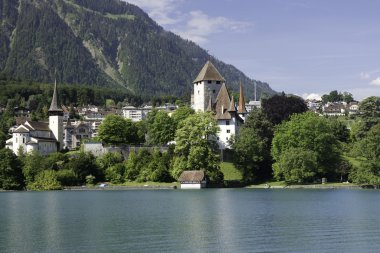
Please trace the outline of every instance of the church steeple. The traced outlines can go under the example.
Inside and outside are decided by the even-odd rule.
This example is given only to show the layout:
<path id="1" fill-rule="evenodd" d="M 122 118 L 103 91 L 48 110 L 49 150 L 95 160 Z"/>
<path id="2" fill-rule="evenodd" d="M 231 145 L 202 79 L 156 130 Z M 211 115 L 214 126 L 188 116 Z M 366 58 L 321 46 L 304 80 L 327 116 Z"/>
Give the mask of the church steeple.
<path id="1" fill-rule="evenodd" d="M 245 101 L 243 92 L 242 83 L 240 80 L 240 91 L 239 98 L 238 113 L 241 114 L 247 114 L 247 111 L 245 105 Z"/>
<path id="2" fill-rule="evenodd" d="M 63 110 L 58 105 L 57 87 L 57 83 L 55 79 L 55 83 L 54 88 L 52 101 L 50 107 L 48 111 L 49 113 L 49 115 L 63 115 Z"/>
<path id="3" fill-rule="evenodd" d="M 57 142 L 57 150 L 61 150 L 63 146 L 63 111 L 60 106 L 58 106 L 57 85 L 56 79 L 55 81 L 53 96 L 52 101 L 48 112 L 49 114 L 49 127 L 53 134 Z"/>

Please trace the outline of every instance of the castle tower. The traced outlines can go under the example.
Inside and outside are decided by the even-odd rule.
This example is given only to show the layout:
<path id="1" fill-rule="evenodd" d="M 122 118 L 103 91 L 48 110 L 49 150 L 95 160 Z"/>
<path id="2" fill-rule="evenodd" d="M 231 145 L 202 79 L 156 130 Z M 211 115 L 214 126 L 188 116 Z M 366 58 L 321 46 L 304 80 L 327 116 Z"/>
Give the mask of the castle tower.
<path id="1" fill-rule="evenodd" d="M 48 111 L 49 117 L 49 127 L 53 133 L 56 140 L 57 140 L 58 144 L 58 151 L 62 149 L 63 145 L 63 111 L 58 105 L 57 87 L 57 83 L 55 80 L 55 83 L 52 101 L 50 107 Z"/>
<path id="2" fill-rule="evenodd" d="M 245 117 L 248 112 L 247 111 L 245 105 L 245 101 L 243 91 L 242 84 L 240 81 L 240 87 L 239 100 L 238 109 L 238 113 L 245 121 Z"/>
<path id="3" fill-rule="evenodd" d="M 202 69 L 195 80 L 193 82 L 194 91 L 193 96 L 193 102 L 192 106 L 195 111 L 199 111 L 204 112 L 206 111 L 210 100 L 215 101 L 220 89 L 225 82 L 225 80 L 218 71 L 213 64 L 208 60 Z"/>

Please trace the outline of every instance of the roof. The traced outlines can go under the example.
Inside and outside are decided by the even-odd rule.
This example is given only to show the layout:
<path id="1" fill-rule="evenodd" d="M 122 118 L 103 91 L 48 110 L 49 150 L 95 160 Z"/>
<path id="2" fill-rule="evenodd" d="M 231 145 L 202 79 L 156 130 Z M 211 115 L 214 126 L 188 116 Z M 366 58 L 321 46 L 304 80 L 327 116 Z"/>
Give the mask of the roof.
<path id="1" fill-rule="evenodd" d="M 30 143 L 46 142 L 57 142 L 57 140 L 53 138 L 36 137 L 35 137 L 31 137 Z"/>
<path id="2" fill-rule="evenodd" d="M 183 182 L 192 182 L 197 183 L 202 181 L 206 178 L 205 177 L 204 171 L 198 170 L 194 170 L 192 171 L 183 171 L 179 178 L 178 177 L 178 181 Z"/>
<path id="3" fill-rule="evenodd" d="M 240 81 L 240 91 L 239 98 L 238 113 L 241 114 L 246 114 L 247 112 L 245 105 L 245 101 L 243 91 L 242 84 Z"/>
<path id="4" fill-rule="evenodd" d="M 63 112 L 63 110 L 59 107 L 58 106 L 57 86 L 57 82 L 55 81 L 53 96 L 52 101 L 50 107 L 48 111 L 51 112 Z"/>
<path id="5" fill-rule="evenodd" d="M 49 127 L 49 124 L 45 122 L 30 121 L 26 121 L 25 123 L 25 127 L 26 126 L 31 128 L 31 130 L 42 131 L 51 131 Z"/>
<path id="6" fill-rule="evenodd" d="M 219 120 L 228 120 L 233 118 L 229 112 L 229 111 L 231 103 L 230 95 L 229 94 L 225 84 L 223 83 L 221 88 L 216 99 L 215 107 L 216 119 Z"/>
<path id="7" fill-rule="evenodd" d="M 18 126 L 15 130 L 14 129 L 12 133 L 29 133 L 30 131 L 28 127 L 23 125 Z"/>
<path id="8" fill-rule="evenodd" d="M 200 72 L 197 77 L 193 82 L 194 83 L 206 80 L 214 81 L 218 81 L 225 82 L 225 80 L 221 75 L 217 69 L 216 70 L 215 66 L 209 61 L 208 60 Z"/>

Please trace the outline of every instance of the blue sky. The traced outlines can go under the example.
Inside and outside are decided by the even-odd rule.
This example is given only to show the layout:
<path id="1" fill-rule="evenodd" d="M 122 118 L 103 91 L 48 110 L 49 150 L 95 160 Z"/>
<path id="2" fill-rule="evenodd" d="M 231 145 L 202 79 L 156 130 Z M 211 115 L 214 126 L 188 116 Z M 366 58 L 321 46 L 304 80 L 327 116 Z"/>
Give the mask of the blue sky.
<path id="1" fill-rule="evenodd" d="M 148 13 L 155 21 L 166 29 L 174 32 L 185 38 L 195 42 L 219 59 L 236 67 L 252 78 L 268 82 L 273 89 L 306 97 L 311 94 L 325 94 L 333 90 L 351 92 L 358 101 L 371 95 L 380 96 L 380 1 L 376 0 L 129 0 L 128 2 L 135 4 Z"/>

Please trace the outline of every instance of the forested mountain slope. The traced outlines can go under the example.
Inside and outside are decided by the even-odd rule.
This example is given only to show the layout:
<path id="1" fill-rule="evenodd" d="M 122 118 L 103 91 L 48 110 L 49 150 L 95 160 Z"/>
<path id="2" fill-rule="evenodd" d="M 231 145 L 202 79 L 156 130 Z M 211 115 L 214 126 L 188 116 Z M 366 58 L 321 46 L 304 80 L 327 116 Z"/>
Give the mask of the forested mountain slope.
<path id="1" fill-rule="evenodd" d="M 246 84 L 246 96 L 252 97 L 254 80 L 250 79 L 233 66 L 224 63 L 212 57 L 203 49 L 194 43 L 165 30 L 154 22 L 149 16 L 136 6 L 117 0 L 1 0 L 0 5 L 0 73 L 12 78 L 42 82 L 53 82 L 56 77 L 59 82 L 70 84 L 84 84 L 100 86 L 123 86 L 135 94 L 154 95 L 182 95 L 190 92 L 192 87 L 191 83 L 207 60 L 210 59 L 226 79 L 229 87 L 237 92 L 239 80 Z M 274 93 L 268 84 L 257 81 L 258 94 L 264 92 L 268 94 Z"/>

